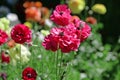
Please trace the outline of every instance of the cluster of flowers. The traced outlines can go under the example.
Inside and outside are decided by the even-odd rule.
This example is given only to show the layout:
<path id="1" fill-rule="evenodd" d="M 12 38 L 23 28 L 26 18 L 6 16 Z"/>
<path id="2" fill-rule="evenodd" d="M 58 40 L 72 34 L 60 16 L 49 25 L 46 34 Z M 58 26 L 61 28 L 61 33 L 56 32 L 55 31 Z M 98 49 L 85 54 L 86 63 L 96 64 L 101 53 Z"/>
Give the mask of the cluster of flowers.
<path id="1" fill-rule="evenodd" d="M 82 42 L 86 39 L 87 39 L 90 34 L 91 30 L 90 26 L 83 21 L 78 18 L 72 16 L 70 9 L 65 5 L 64 4 L 56 6 L 56 8 L 53 12 L 53 13 L 50 18 L 55 24 L 56 22 L 57 27 L 52 28 L 49 35 L 45 37 L 44 42 L 42 44 L 45 48 L 45 49 L 49 50 L 56 51 L 60 48 L 63 53 L 69 53 L 71 51 L 77 51 L 80 44 Z M 2 29 L 0 29 L 0 46 L 5 43 L 10 39 L 11 40 L 12 38 L 13 42 L 20 44 L 29 43 L 32 41 L 32 32 L 28 27 L 23 24 L 16 24 L 11 30 L 10 35 L 9 35 Z M 29 67 L 28 67 L 24 69 L 22 74 L 23 76 L 21 77 L 25 80 L 36 80 L 37 73 L 36 72 L 33 68 Z M 2 62 L 10 63 L 10 58 L 4 53 L 6 52 L 2 52 Z M 39 5 L 38 7 L 40 7 Z"/>
<path id="2" fill-rule="evenodd" d="M 49 17 L 49 9 L 45 7 L 43 7 L 41 2 L 37 1 L 36 2 L 32 2 L 26 1 L 23 5 L 23 6 L 25 9 L 26 20 L 31 21 L 39 22 L 40 24 L 44 24 L 45 19 Z"/>
<path id="3" fill-rule="evenodd" d="M 71 51 L 77 51 L 80 44 L 82 42 L 90 35 L 91 29 L 85 22 L 77 18 L 73 18 L 71 14 L 69 13 L 71 13 L 70 9 L 65 5 L 64 4 L 56 6 L 55 11 L 54 9 L 53 13 L 50 18 L 51 18 L 52 21 L 55 22 L 58 26 L 51 29 L 50 33 L 49 35 L 45 37 L 44 42 L 42 44 L 45 48 L 45 49 L 49 50 L 56 51 L 59 49 L 62 49 L 60 50 L 64 53 L 69 53 Z"/>
<path id="4" fill-rule="evenodd" d="M 12 29 L 10 33 L 11 33 L 11 36 L 10 36 L 12 39 L 12 43 L 14 43 L 14 42 L 19 44 L 30 43 L 32 38 L 32 33 L 30 29 L 26 26 L 22 24 L 19 24 L 15 25 Z M 37 75 L 36 71 L 32 68 L 30 67 L 28 67 L 24 69 L 22 73 L 22 76 L 23 80 L 36 80 Z M 7 35 L 7 34 L 4 30 L 0 29 L 0 46 L 7 42 L 9 39 L 9 35 Z M 9 63 L 10 61 L 10 57 L 5 53 L 7 52 L 2 51 L 1 56 L 1 62 L 4 63 Z M 1 77 L 5 80 L 6 80 L 6 75 L 4 76 L 5 73 L 0 73 L 0 77 Z M 9 47 L 12 47 L 10 43 L 7 44 L 11 46 Z"/>
<path id="5" fill-rule="evenodd" d="M 14 26 L 11 31 L 11 38 L 17 43 L 22 44 L 26 42 L 31 42 L 32 37 L 31 30 L 26 26 L 22 24 L 18 24 Z M 1 29 L 0 30 L 0 45 L 4 44 L 8 39 L 8 36 L 6 32 Z"/>

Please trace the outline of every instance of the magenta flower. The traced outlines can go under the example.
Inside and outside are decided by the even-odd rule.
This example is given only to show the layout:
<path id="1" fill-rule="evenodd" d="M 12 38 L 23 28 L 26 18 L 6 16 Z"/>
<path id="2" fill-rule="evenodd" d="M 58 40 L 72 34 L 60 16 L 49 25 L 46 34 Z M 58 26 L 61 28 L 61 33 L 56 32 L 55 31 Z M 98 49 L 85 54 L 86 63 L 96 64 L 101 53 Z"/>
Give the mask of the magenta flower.
<path id="1" fill-rule="evenodd" d="M 75 20 L 74 23 L 75 26 L 77 30 L 76 31 L 77 36 L 78 34 L 78 38 L 80 38 L 80 42 L 82 42 L 88 38 L 91 32 L 91 27 L 83 21 L 81 20 Z"/>
<path id="2" fill-rule="evenodd" d="M 91 28 L 89 27 L 90 26 L 85 23 L 85 26 L 82 28 L 82 32 L 80 38 L 81 42 L 82 42 L 88 38 L 91 32 Z"/>
<path id="3" fill-rule="evenodd" d="M 0 45 L 4 44 L 7 40 L 8 39 L 8 35 L 5 33 L 7 32 L 5 32 L 0 29 Z"/>
<path id="4" fill-rule="evenodd" d="M 59 39 L 58 36 L 54 36 L 51 34 L 47 36 L 46 36 L 43 43 L 42 44 L 45 48 L 46 50 L 50 50 L 54 51 L 58 50 Z"/>
<path id="5" fill-rule="evenodd" d="M 63 5 L 60 5 L 56 6 L 55 11 L 54 9 L 53 13 L 50 18 L 51 18 L 51 20 L 55 22 L 55 23 L 59 25 L 59 27 L 53 28 L 51 29 L 50 34 L 46 37 L 45 38 L 43 44 L 42 42 L 43 47 L 46 47 L 44 48 L 48 50 L 57 51 L 58 49 L 62 49 L 60 50 L 65 53 L 69 53 L 71 51 L 77 51 L 80 44 L 82 42 L 90 35 L 91 29 L 86 23 L 80 20 L 75 18 L 75 19 L 71 21 L 71 17 L 70 12 L 71 14 L 70 8 L 69 10 L 67 6 L 62 4 Z"/>
<path id="6" fill-rule="evenodd" d="M 57 24 L 63 26 L 68 25 L 71 17 L 70 13 L 71 13 L 70 9 L 68 9 L 67 5 L 62 5 L 64 4 L 56 6 L 55 10 L 54 10 L 52 15 L 50 16 L 51 20 L 55 22 Z"/>
<path id="7" fill-rule="evenodd" d="M 26 26 L 22 24 L 18 24 L 14 26 L 11 31 L 11 38 L 17 43 L 18 43 L 22 44 L 26 42 L 30 42 L 31 41 L 32 33 L 31 35 L 31 30 Z"/>
<path id="8" fill-rule="evenodd" d="M 62 52 L 67 53 L 71 51 L 77 51 L 78 48 L 80 44 L 80 39 L 78 39 L 76 34 L 73 32 L 75 32 L 74 29 L 68 28 L 70 27 L 74 27 L 71 25 L 68 26 L 59 28 L 52 28 L 51 32 L 50 30 L 50 35 L 49 35 L 46 37 L 45 38 L 43 43 L 41 44 L 46 48 L 44 49 L 55 51 L 59 49 L 61 49 Z"/>
<path id="9" fill-rule="evenodd" d="M 59 46 L 62 52 L 67 53 L 69 53 L 71 51 L 77 51 L 80 44 L 80 40 L 76 38 L 73 38 L 69 36 L 64 36 L 60 38 L 59 41 Z"/>

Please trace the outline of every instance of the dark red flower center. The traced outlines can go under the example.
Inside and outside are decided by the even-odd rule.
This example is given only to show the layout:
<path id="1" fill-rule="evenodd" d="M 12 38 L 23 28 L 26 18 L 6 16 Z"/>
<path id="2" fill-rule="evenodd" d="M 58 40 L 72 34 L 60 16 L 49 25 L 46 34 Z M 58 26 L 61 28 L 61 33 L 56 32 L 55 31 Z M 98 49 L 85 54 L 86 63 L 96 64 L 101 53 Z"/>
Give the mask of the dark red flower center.
<path id="1" fill-rule="evenodd" d="M 62 15 L 64 13 L 62 11 L 58 14 Z"/>
<path id="2" fill-rule="evenodd" d="M 31 78 L 32 76 L 32 74 L 30 73 L 26 75 L 28 76 L 26 77 Z"/>
<path id="3" fill-rule="evenodd" d="M 80 30 L 80 27 L 77 27 L 77 30 Z"/>
<path id="4" fill-rule="evenodd" d="M 59 36 L 64 36 L 64 34 L 65 33 L 61 32 L 60 31 Z"/>

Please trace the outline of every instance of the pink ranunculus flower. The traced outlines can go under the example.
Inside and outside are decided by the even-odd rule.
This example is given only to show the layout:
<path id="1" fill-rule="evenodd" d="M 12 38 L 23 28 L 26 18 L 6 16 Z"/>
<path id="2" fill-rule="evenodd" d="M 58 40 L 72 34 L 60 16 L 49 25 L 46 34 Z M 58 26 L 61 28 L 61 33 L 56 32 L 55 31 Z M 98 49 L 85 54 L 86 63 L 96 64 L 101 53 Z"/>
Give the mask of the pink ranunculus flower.
<path id="1" fill-rule="evenodd" d="M 77 51 L 80 44 L 80 39 L 69 37 L 71 36 L 65 36 L 61 37 L 59 41 L 60 41 L 59 44 L 61 51 L 65 53 L 69 53 L 71 51 Z"/>
<path id="2" fill-rule="evenodd" d="M 51 35 L 53 34 L 49 34 L 49 35 L 45 37 L 44 42 L 42 44 L 46 50 L 49 50 L 54 51 L 58 50 L 59 38 L 56 36 Z"/>
<path id="3" fill-rule="evenodd" d="M 52 28 L 50 32 L 50 33 L 51 34 L 46 37 L 45 38 L 43 44 L 42 45 L 46 48 L 44 49 L 55 51 L 59 49 L 61 49 L 61 51 L 65 53 L 69 53 L 71 51 L 77 51 L 78 48 L 80 44 L 80 39 L 78 39 L 76 33 L 73 32 L 75 32 L 74 29 L 70 29 L 74 26 L 70 25 L 68 26 L 67 26 L 59 28 Z"/>
<path id="4" fill-rule="evenodd" d="M 91 32 L 91 28 L 88 24 L 81 20 L 75 20 L 74 24 L 76 28 L 76 33 L 78 36 L 79 39 L 80 37 L 80 42 L 82 42 L 88 38 Z"/>
<path id="5" fill-rule="evenodd" d="M 8 39 L 8 35 L 7 35 L 5 31 L 4 33 L 4 31 L 0 29 L 0 45 L 4 44 L 7 40 Z"/>
<path id="6" fill-rule="evenodd" d="M 85 23 L 85 25 L 82 29 L 82 32 L 80 38 L 81 42 L 82 42 L 88 38 L 91 32 L 91 29 L 88 24 Z"/>
<path id="7" fill-rule="evenodd" d="M 27 43 L 31 42 L 32 37 L 32 33 L 30 29 L 26 26 L 22 24 L 18 24 L 14 26 L 11 31 L 11 38 L 17 43 L 24 44 L 22 43 L 29 42 Z"/>
<path id="8" fill-rule="evenodd" d="M 51 20 L 55 22 L 57 24 L 63 26 L 68 25 L 70 21 L 71 17 L 70 13 L 71 13 L 70 9 L 68 9 L 67 5 L 62 4 L 57 6 L 56 6 L 55 10 L 54 10 L 52 15 L 50 16 Z"/>

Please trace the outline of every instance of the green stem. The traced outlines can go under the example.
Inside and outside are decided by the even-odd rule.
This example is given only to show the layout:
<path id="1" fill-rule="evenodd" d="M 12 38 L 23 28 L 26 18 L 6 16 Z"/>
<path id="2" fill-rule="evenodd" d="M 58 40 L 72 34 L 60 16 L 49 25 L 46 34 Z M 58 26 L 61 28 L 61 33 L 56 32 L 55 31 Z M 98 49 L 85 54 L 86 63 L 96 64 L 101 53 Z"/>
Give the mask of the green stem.
<path id="1" fill-rule="evenodd" d="M 21 74 L 22 74 L 22 55 L 21 55 L 21 45 L 20 45 L 20 71 L 21 71 Z M 22 76 L 22 75 L 21 76 Z"/>
<path id="2" fill-rule="evenodd" d="M 59 3 L 63 4 L 66 2 L 64 0 L 60 0 L 62 1 Z"/>
<path id="3" fill-rule="evenodd" d="M 2 48 L 0 45 L 0 53 L 1 55 Z"/>
<path id="4" fill-rule="evenodd" d="M 55 55 L 56 53 L 56 80 L 60 80 L 58 78 L 58 51 L 56 51 Z"/>
<path id="5" fill-rule="evenodd" d="M 33 24 L 33 28 L 35 32 L 34 33 L 38 31 L 38 26 L 36 22 L 32 22 Z"/>
<path id="6" fill-rule="evenodd" d="M 68 71 L 69 71 L 71 66 L 69 62 L 65 64 L 67 65 L 66 66 L 64 70 L 66 73 L 63 74 L 63 80 L 66 80 L 67 77 L 65 77 L 69 74 Z"/>
<path id="7" fill-rule="evenodd" d="M 62 72 L 62 65 L 63 53 L 60 53 L 60 63 L 59 72 L 60 78 L 61 80 Z"/>
<path id="8" fill-rule="evenodd" d="M 100 15 L 99 14 L 97 15 L 98 21 L 99 23 L 100 21 Z"/>

